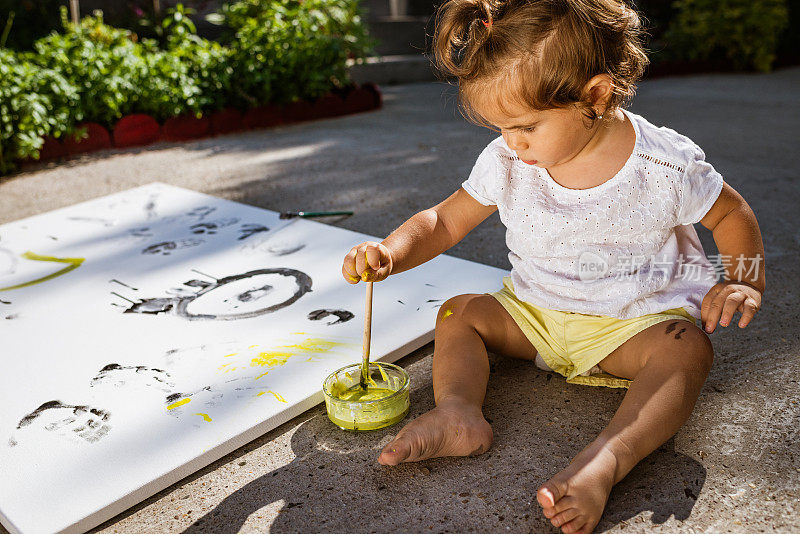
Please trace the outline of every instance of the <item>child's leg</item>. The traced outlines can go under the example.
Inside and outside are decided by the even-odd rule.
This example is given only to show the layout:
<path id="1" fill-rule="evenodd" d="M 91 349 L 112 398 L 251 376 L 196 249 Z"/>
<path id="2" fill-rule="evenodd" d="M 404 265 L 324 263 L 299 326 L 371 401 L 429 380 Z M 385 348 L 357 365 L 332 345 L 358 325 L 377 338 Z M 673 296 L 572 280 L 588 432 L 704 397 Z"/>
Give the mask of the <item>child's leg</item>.
<path id="1" fill-rule="evenodd" d="M 383 450 L 377 461 L 389 465 L 441 456 L 463 456 L 484 453 L 492 443 L 492 429 L 481 413 L 489 375 L 488 350 L 509 356 L 533 360 L 537 352 L 510 315 L 493 296 L 476 294 L 458 296 L 443 303 L 437 318 L 433 367 L 433 384 L 436 407 L 407 424 Z"/>
<path id="2" fill-rule="evenodd" d="M 590 533 L 600 519 L 612 486 L 621 480 L 641 460 L 676 433 L 689 416 L 710 369 L 713 357 L 712 345 L 706 334 L 690 322 L 681 320 L 668 320 L 649 327 L 625 342 L 599 364 L 604 371 L 633 381 L 623 401 L 609 424 L 598 437 L 574 458 L 570 465 L 545 483 L 538 491 L 537 497 L 545 516 L 565 533 Z"/>

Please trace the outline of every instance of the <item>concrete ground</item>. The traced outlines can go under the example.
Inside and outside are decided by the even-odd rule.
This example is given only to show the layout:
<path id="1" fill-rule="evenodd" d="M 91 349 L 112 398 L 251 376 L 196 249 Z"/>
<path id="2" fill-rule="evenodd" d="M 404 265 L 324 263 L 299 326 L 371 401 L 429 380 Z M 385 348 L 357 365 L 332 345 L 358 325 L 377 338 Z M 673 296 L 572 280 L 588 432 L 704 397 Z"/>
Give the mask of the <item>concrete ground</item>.
<path id="1" fill-rule="evenodd" d="M 636 467 L 613 491 L 598 532 L 800 532 L 800 333 L 796 303 L 800 238 L 796 223 L 800 194 L 797 134 L 800 123 L 800 68 L 767 74 L 713 75 L 661 79 L 642 83 L 631 110 L 692 137 L 706 152 L 707 158 L 751 205 L 758 218 L 766 248 L 767 286 L 762 310 L 747 328 L 721 327 L 711 336 L 717 357 L 692 417 L 679 433 Z M 539 370 L 530 362 L 494 357 L 485 408 L 496 438 L 490 451 L 476 458 L 444 458 L 387 468 L 376 463 L 377 453 L 401 427 L 360 434 L 341 432 L 327 420 L 324 407 L 319 405 L 100 526 L 102 532 L 385 532 L 556 532 L 541 515 L 534 498 L 537 487 L 560 469 L 605 426 L 623 397 L 623 391 L 565 384 L 563 378 Z M 382 237 L 414 213 L 449 195 L 468 174 L 480 150 L 496 134 L 464 123 L 456 111 L 454 89 L 444 84 L 426 83 L 384 88 L 385 108 L 363 114 L 176 145 L 162 144 L 136 150 L 106 152 L 21 173 L 0 181 L 0 224 L 157 180 L 274 210 L 355 209 L 355 216 L 331 223 Z M 494 215 L 451 251 L 454 256 L 508 268 L 503 227 Z M 432 344 L 398 361 L 410 373 L 413 382 L 411 420 L 433 407 L 431 376 Z M 697 225 L 707 254 L 716 252 L 710 232 Z"/>

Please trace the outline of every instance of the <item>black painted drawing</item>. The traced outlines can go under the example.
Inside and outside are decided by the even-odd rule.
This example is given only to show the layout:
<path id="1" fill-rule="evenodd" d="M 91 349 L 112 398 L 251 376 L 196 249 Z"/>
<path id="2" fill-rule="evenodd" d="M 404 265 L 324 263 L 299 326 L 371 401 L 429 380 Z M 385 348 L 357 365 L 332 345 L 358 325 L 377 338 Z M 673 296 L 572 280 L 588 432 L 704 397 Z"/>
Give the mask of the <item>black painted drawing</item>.
<path id="1" fill-rule="evenodd" d="M 13 448 L 27 431 L 42 430 L 66 437 L 79 439 L 86 442 L 93 443 L 99 440 L 109 432 L 111 428 L 109 422 L 111 415 L 108 411 L 87 405 L 74 405 L 66 404 L 58 400 L 52 400 L 42 404 L 33 411 L 23 417 L 16 426 L 17 434 L 9 438 L 9 446 Z"/>
<path id="2" fill-rule="evenodd" d="M 298 270 L 286 268 L 268 268 L 254 270 L 217 279 L 212 277 L 213 282 L 194 279 L 185 282 L 184 286 L 197 289 L 193 291 L 182 288 L 176 289 L 173 296 L 146 298 L 135 301 L 125 299 L 133 304 L 124 313 L 152 314 L 153 315 L 170 313 L 189 320 L 234 320 L 251 318 L 274 312 L 291 305 L 312 289 L 312 280 L 308 275 Z M 114 295 L 125 298 L 115 292 Z"/>
<path id="3" fill-rule="evenodd" d="M 337 318 L 332 321 L 328 321 L 326 325 L 333 325 L 343 323 L 348 321 L 355 317 L 353 313 L 346 310 L 334 309 L 321 309 L 312 311 L 308 314 L 307 319 L 314 321 L 319 321 L 327 317 L 333 316 Z"/>
<path id="4" fill-rule="evenodd" d="M 201 239 L 185 239 L 177 241 L 168 241 L 156 243 L 145 248 L 140 252 L 143 254 L 155 255 L 159 254 L 164 255 L 169 255 L 174 251 L 186 248 L 194 247 L 203 243 L 205 241 Z"/>

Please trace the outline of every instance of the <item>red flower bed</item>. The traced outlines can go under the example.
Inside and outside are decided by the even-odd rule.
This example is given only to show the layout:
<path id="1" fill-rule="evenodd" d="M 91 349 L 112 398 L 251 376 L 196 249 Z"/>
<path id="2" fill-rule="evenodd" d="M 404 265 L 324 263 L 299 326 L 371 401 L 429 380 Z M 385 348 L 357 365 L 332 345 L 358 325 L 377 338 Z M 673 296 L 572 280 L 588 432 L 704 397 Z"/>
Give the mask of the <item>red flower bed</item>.
<path id="1" fill-rule="evenodd" d="M 209 117 L 211 124 L 212 133 L 216 135 L 234 132 L 243 129 L 242 114 L 238 109 L 228 108 L 212 113 Z"/>
<path id="2" fill-rule="evenodd" d="M 245 112 L 242 123 L 245 129 L 263 128 L 277 125 L 282 123 L 283 121 L 281 108 L 275 105 L 269 104 L 253 108 Z"/>
<path id="3" fill-rule="evenodd" d="M 63 157 L 67 155 L 67 150 L 59 140 L 51 136 L 46 136 L 44 139 L 44 143 L 42 147 L 39 151 L 39 161 L 47 161 Z"/>
<path id="4" fill-rule="evenodd" d="M 366 111 L 382 107 L 382 96 L 378 87 L 371 82 L 360 86 L 354 86 L 326 94 L 314 101 L 297 101 L 281 107 L 273 104 L 268 104 L 250 109 L 243 113 L 231 107 L 200 118 L 188 115 L 167 119 L 162 128 L 154 118 L 145 114 L 133 114 L 121 118 L 113 128 L 113 137 L 102 125 L 95 123 L 85 123 L 77 127 L 86 129 L 87 137 L 78 140 L 66 135 L 62 142 L 52 136 L 44 137 L 44 144 L 40 150 L 40 161 L 93 151 L 113 146 L 121 148 L 146 145 L 162 139 L 180 141 L 234 132 L 244 129 L 264 128 L 277 125 Z"/>
<path id="5" fill-rule="evenodd" d="M 154 118 L 145 114 L 132 114 L 124 117 L 118 121 L 113 131 L 114 143 L 115 147 L 129 147 L 145 145 L 157 141 L 161 136 L 160 126 Z"/>
<path id="6" fill-rule="evenodd" d="M 163 135 L 164 139 L 172 141 L 179 141 L 195 139 L 209 135 L 211 130 L 211 123 L 208 117 L 204 117 L 198 118 L 192 115 L 185 115 L 174 117 L 167 119 L 163 126 Z"/>
<path id="7" fill-rule="evenodd" d="M 315 116 L 320 118 L 337 116 L 345 114 L 347 112 L 344 101 L 341 97 L 332 93 L 328 93 L 315 101 L 314 106 L 314 110 Z"/>
<path id="8" fill-rule="evenodd" d="M 76 139 L 72 133 L 64 137 L 63 146 L 67 154 L 72 155 L 79 154 L 109 148 L 112 146 L 110 133 L 102 125 L 95 123 L 84 123 L 77 126 L 75 130 L 81 129 L 85 129 L 86 135 L 81 139 Z"/>

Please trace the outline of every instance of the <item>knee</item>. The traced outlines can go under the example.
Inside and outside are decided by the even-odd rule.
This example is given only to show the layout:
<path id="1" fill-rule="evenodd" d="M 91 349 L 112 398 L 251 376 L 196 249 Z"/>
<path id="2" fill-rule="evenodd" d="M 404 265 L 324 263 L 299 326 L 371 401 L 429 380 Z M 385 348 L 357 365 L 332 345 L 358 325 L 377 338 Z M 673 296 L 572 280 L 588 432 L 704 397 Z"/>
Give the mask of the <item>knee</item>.
<path id="1" fill-rule="evenodd" d="M 446 301 L 440 308 L 437 318 L 437 326 L 451 320 L 455 320 L 459 322 L 465 323 L 479 331 L 486 320 L 486 309 L 492 303 L 488 301 L 495 299 L 489 295 L 483 294 L 464 294 L 452 298 Z"/>
<path id="2" fill-rule="evenodd" d="M 670 340 L 669 358 L 682 368 L 694 371 L 706 377 L 709 373 L 713 363 L 714 353 L 712 344 L 708 336 L 704 331 L 686 320 L 686 324 L 681 326 L 679 335 Z"/>

